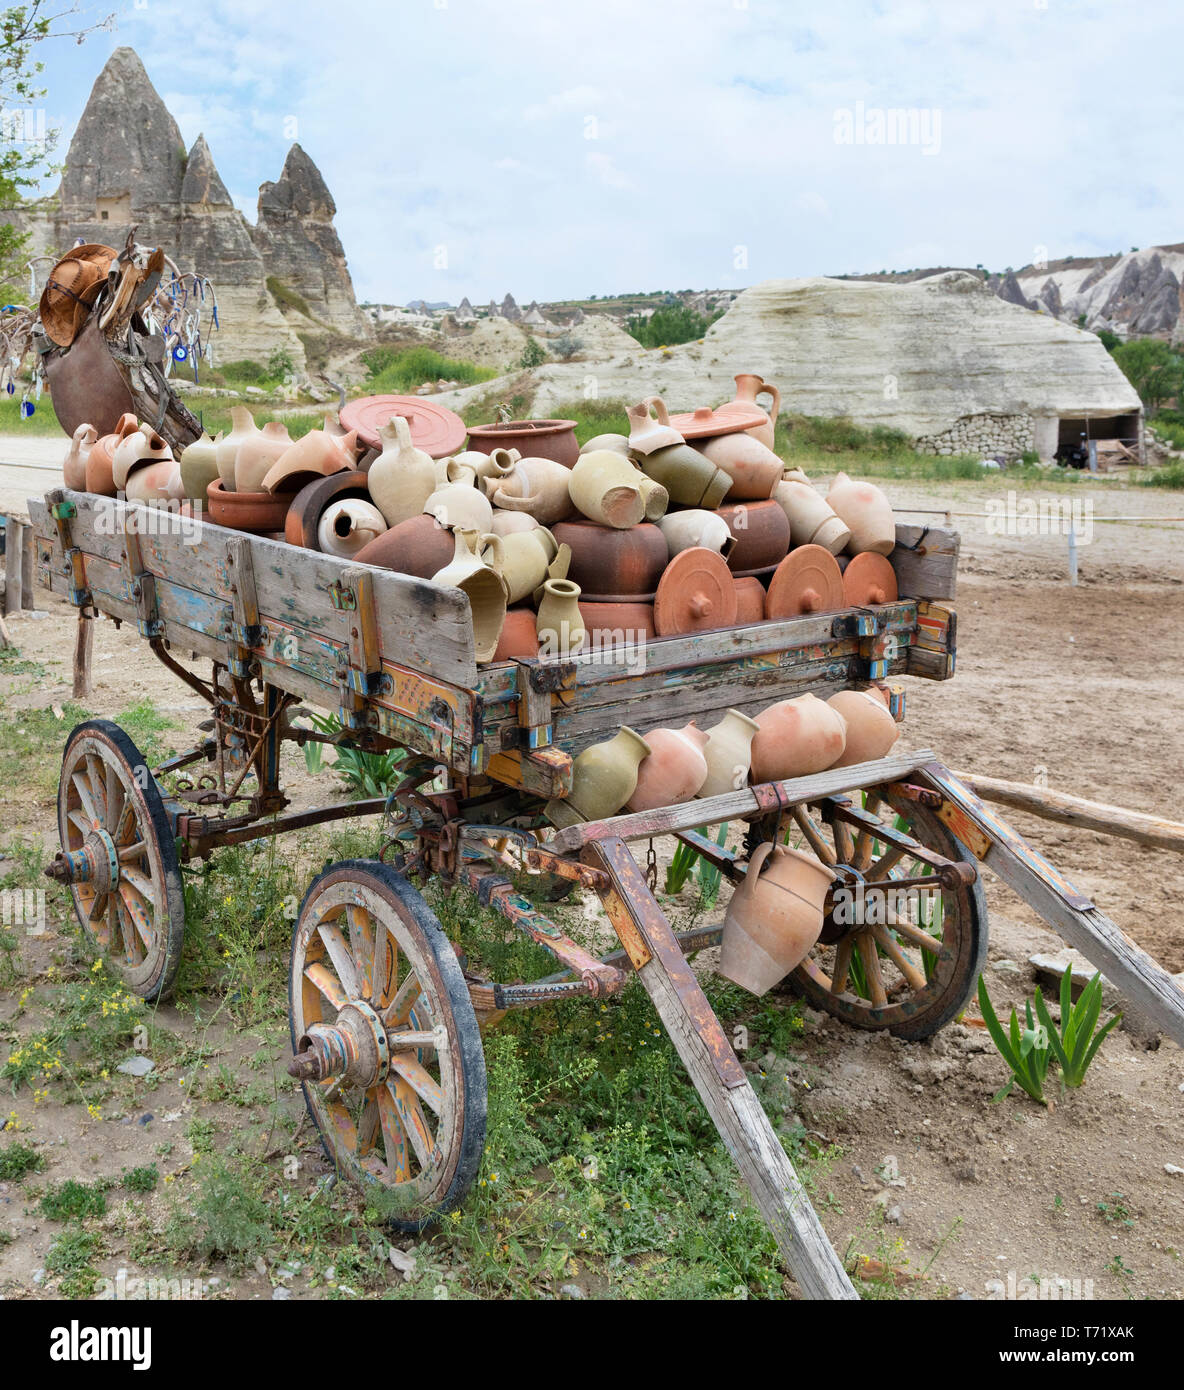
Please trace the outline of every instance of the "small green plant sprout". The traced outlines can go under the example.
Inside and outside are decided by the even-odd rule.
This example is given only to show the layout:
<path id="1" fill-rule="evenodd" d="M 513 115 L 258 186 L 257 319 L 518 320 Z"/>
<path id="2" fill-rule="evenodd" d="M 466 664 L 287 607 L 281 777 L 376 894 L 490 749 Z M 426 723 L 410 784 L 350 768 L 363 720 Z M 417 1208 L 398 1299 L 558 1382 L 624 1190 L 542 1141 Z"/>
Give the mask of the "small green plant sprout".
<path id="1" fill-rule="evenodd" d="M 1031 1003 L 1025 1001 L 1026 1028 L 1021 1030 L 1016 1011 L 1012 1009 L 1008 1032 L 1004 1032 L 989 998 L 984 977 L 980 975 L 978 985 L 978 999 L 986 1026 L 1000 1054 L 1012 1071 L 1011 1078 L 992 1099 L 994 1103 L 1007 1097 L 1016 1081 L 1036 1103 L 1047 1104 L 1042 1091 L 1052 1055 L 1048 1028 L 1034 1020 Z M 1040 992 L 1037 988 L 1036 997 L 1040 1001 Z"/>
<path id="2" fill-rule="evenodd" d="M 1071 1001 L 1071 972 L 1067 969 L 1062 977 L 1060 995 L 1061 1021 L 1059 1035 L 1038 988 L 1035 995 L 1036 1010 L 1039 1021 L 1047 1031 L 1051 1048 L 1060 1069 L 1064 1085 L 1071 1088 L 1081 1087 L 1086 1073 L 1107 1033 L 1120 1021 L 1122 1014 L 1116 1015 L 1095 1032 L 1101 1010 L 1102 996 L 1100 972 L 1095 974 L 1082 991 L 1076 1004 Z"/>

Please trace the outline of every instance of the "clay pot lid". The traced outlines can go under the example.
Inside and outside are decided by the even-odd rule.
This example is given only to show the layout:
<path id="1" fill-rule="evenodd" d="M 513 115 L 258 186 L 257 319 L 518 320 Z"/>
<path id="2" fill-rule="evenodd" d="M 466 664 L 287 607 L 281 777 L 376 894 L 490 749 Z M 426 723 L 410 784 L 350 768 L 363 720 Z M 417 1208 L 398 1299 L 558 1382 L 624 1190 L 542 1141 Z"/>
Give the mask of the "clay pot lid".
<path id="1" fill-rule="evenodd" d="M 843 576 L 833 555 L 821 545 L 805 545 L 789 553 L 776 568 L 766 596 L 765 615 L 768 619 L 788 618 L 812 613 L 838 610 L 845 606 Z"/>
<path id="2" fill-rule="evenodd" d="M 737 618 L 737 598 L 731 572 L 719 552 L 702 547 L 693 547 L 679 553 L 667 566 L 658 585 L 654 603 L 654 623 L 659 636 L 732 626 Z"/>
<path id="3" fill-rule="evenodd" d="M 768 423 L 769 418 L 766 412 L 754 405 L 732 402 L 714 409 L 700 407 L 693 411 L 670 416 L 669 425 L 681 434 L 686 440 L 724 435 L 739 432 Z"/>
<path id="4" fill-rule="evenodd" d="M 875 552 L 864 552 L 852 558 L 844 569 L 843 580 L 844 601 L 847 606 L 862 606 L 895 602 L 899 596 L 896 574 L 888 558 Z"/>
<path id="5" fill-rule="evenodd" d="M 448 457 L 463 449 L 467 432 L 463 420 L 453 411 L 424 397 L 392 395 L 362 397 L 349 402 L 339 411 L 340 422 L 346 430 L 356 429 L 361 440 L 371 448 L 381 449 L 379 431 L 392 416 L 400 416 L 407 420 L 413 444 L 434 459 Z"/>

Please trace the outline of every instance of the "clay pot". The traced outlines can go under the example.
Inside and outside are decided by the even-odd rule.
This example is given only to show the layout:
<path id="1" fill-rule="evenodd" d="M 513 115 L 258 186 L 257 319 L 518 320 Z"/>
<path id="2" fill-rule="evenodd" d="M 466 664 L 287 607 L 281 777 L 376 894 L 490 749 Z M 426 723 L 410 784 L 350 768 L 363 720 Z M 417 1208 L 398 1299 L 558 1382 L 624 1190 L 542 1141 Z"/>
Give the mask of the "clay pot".
<path id="1" fill-rule="evenodd" d="M 283 493 L 276 495 L 267 492 L 241 493 L 227 491 L 222 479 L 218 478 L 210 483 L 207 490 L 210 518 L 216 524 L 254 533 L 283 532 L 287 511 L 292 499 L 290 494 Z"/>
<path id="2" fill-rule="evenodd" d="M 874 484 L 854 481 L 841 471 L 832 481 L 826 501 L 852 533 L 846 547 L 851 554 L 870 552 L 888 555 L 895 546 L 895 524 L 891 506 L 884 492 Z"/>
<path id="3" fill-rule="evenodd" d="M 833 554 L 838 554 L 850 540 L 850 530 L 811 484 L 790 479 L 781 481 L 774 489 L 773 498 L 783 511 L 789 523 L 793 545 L 816 544 L 822 546 Z"/>
<path id="4" fill-rule="evenodd" d="M 657 523 L 666 541 L 670 558 L 684 550 L 694 547 L 699 547 L 719 551 L 725 555 L 729 554 L 735 543 L 727 523 L 717 512 L 700 509 L 686 509 L 664 515 Z"/>
<path id="5" fill-rule="evenodd" d="M 752 743 L 752 776 L 754 783 L 777 781 L 813 774 L 833 766 L 844 752 L 846 735 L 845 723 L 840 713 L 812 694 L 776 702 L 755 716 L 759 729 Z"/>
<path id="6" fill-rule="evenodd" d="M 780 394 L 778 388 L 766 382 L 758 375 L 745 373 L 735 375 L 736 393 L 731 404 L 736 405 L 743 404 L 756 405 L 759 396 L 766 393 L 772 397 L 772 406 L 767 409 L 768 423 L 751 427 L 746 431 L 747 435 L 759 441 L 771 450 L 774 446 L 775 424 L 779 414 L 780 402 Z"/>
<path id="7" fill-rule="evenodd" d="M 371 496 L 391 528 L 421 514 L 428 499 L 437 489 L 434 462 L 428 454 L 413 445 L 408 422 L 402 416 L 393 416 L 379 432 L 384 451 L 372 463 L 367 473 Z"/>
<path id="8" fill-rule="evenodd" d="M 217 442 L 213 440 L 203 431 L 202 435 L 183 450 L 179 461 L 182 484 L 186 498 L 205 502 L 209 483 L 219 476 L 217 464 Z"/>
<path id="9" fill-rule="evenodd" d="M 537 526 L 532 529 L 500 537 L 502 558 L 498 567 L 506 582 L 509 604 L 519 603 L 535 592 L 549 576 L 549 567 L 555 560 L 560 547 L 549 530 Z"/>
<path id="10" fill-rule="evenodd" d="M 528 513 L 507 511 L 500 509 L 494 509 L 490 529 L 493 533 L 503 537 L 528 532 L 539 528 L 539 522 Z"/>
<path id="11" fill-rule="evenodd" d="M 266 423 L 261 429 L 247 436 L 239 446 L 234 465 L 236 491 L 268 490 L 263 482 L 273 465 L 279 461 L 292 446 L 292 441 L 287 428 L 282 422 L 273 420 Z"/>
<path id="12" fill-rule="evenodd" d="M 128 500 L 149 503 L 157 503 L 173 501 L 180 502 L 185 498 L 179 465 L 170 455 L 134 468 L 129 476 L 124 491 Z"/>
<path id="13" fill-rule="evenodd" d="M 727 523 L 736 544 L 726 558 L 729 567 L 736 576 L 769 574 L 788 553 L 790 542 L 790 526 L 783 510 L 774 499 L 730 504 L 719 507 L 719 514 Z"/>
<path id="14" fill-rule="evenodd" d="M 704 751 L 708 772 L 706 779 L 697 794 L 701 797 L 719 795 L 744 788 L 747 784 L 751 763 L 751 746 L 760 726 L 752 719 L 735 709 L 729 709 L 721 721 L 706 731 L 707 740 Z"/>
<path id="15" fill-rule="evenodd" d="M 262 478 L 262 489 L 269 492 L 291 494 L 303 488 L 309 481 L 347 471 L 354 471 L 354 444 L 356 437 L 352 432 L 340 438 L 333 437 L 320 430 L 310 430 L 306 435 L 286 448 Z M 254 448 L 254 441 L 247 441 L 242 447 L 243 452 Z"/>
<path id="16" fill-rule="evenodd" d="M 637 482 L 643 476 L 628 459 L 610 450 L 600 450 L 581 454 L 569 472 L 568 484 L 571 501 L 583 516 L 604 526 L 625 530 L 642 521 L 647 507 Z"/>
<path id="17" fill-rule="evenodd" d="M 492 524 L 493 508 L 487 497 L 474 486 L 457 482 L 447 484 L 433 492 L 424 503 L 423 513 L 434 516 L 441 525 L 456 529 L 477 530 L 483 534 L 489 532 Z"/>
<path id="18" fill-rule="evenodd" d="M 494 506 L 514 511 L 527 512 L 543 525 L 549 526 L 571 515 L 575 510 L 568 488 L 571 468 L 552 459 L 532 456 L 518 459 L 508 474 L 486 478 L 486 488 Z"/>
<path id="19" fill-rule="evenodd" d="M 571 420 L 555 420 L 539 419 L 490 424 L 469 428 L 469 450 L 491 453 L 494 448 L 517 449 L 522 457 L 546 458 L 571 469 L 580 453 L 575 431 L 576 422 Z"/>
<path id="20" fill-rule="evenodd" d="M 453 559 L 432 577 L 434 583 L 459 589 L 469 598 L 474 638 L 475 658 L 478 662 L 486 662 L 492 659 L 497 647 L 507 608 L 505 580 L 486 559 L 486 546 L 490 549 L 495 560 L 500 559 L 501 539 L 493 535 L 483 536 L 475 530 L 456 530 Z"/>
<path id="21" fill-rule="evenodd" d="M 731 484 L 726 495 L 729 501 L 758 500 L 768 499 L 781 480 L 784 466 L 780 457 L 758 440 L 743 431 L 719 436 L 701 441 L 695 447 L 714 464 L 730 476 Z"/>
<path id="22" fill-rule="evenodd" d="M 112 456 L 112 475 L 116 488 L 126 491 L 129 477 L 133 470 L 162 461 L 173 462 L 172 450 L 166 440 L 146 424 L 142 424 L 137 430 L 130 432 L 115 446 Z"/>
<path id="23" fill-rule="evenodd" d="M 561 522 L 552 528 L 555 541 L 570 546 L 571 556 L 568 577 L 580 585 L 584 597 L 627 602 L 651 600 L 668 562 L 667 543 L 657 526 L 644 522 L 626 531 L 603 527 L 587 520 Z"/>
<path id="24" fill-rule="evenodd" d="M 324 478 L 318 478 L 307 484 L 292 497 L 285 521 L 285 539 L 289 544 L 313 550 L 319 550 L 318 528 L 321 517 L 332 503 L 349 498 L 369 501 L 366 476 L 361 470 L 349 470 Z"/>
<path id="25" fill-rule="evenodd" d="M 766 598 L 766 592 L 760 580 L 752 576 L 733 579 L 737 602 L 736 626 L 743 626 L 764 620 L 764 609 Z"/>
<path id="26" fill-rule="evenodd" d="M 602 450 L 609 450 L 625 457 L 629 457 L 630 446 L 628 436 L 616 433 L 606 433 L 594 437 L 586 442 L 580 449 L 580 456 Z"/>
<path id="27" fill-rule="evenodd" d="M 223 484 L 224 493 L 235 491 L 235 473 L 238 450 L 245 441 L 259 431 L 252 414 L 245 406 L 235 406 L 231 408 L 232 428 L 218 441 L 216 456 L 218 472 Z"/>
<path id="28" fill-rule="evenodd" d="M 73 490 L 85 490 L 87 462 L 91 449 L 97 441 L 98 435 L 93 425 L 85 423 L 79 425 L 73 432 L 70 446 L 63 462 L 63 480 L 66 487 Z"/>
<path id="29" fill-rule="evenodd" d="M 390 528 L 362 549 L 355 558 L 359 562 L 383 567 L 396 572 L 429 579 L 447 565 L 455 554 L 456 545 L 453 533 L 443 527 L 432 517 L 421 514 Z"/>
<path id="30" fill-rule="evenodd" d="M 840 757 L 831 766 L 842 767 L 885 757 L 899 738 L 900 729 L 882 699 L 866 691 L 846 690 L 834 694 L 826 703 L 844 718 L 847 728 L 845 748 Z"/>
<path id="31" fill-rule="evenodd" d="M 85 476 L 85 490 L 99 495 L 115 496 L 117 490 L 112 476 L 113 462 L 112 453 L 120 438 L 119 434 L 109 434 L 99 437 L 91 448 L 88 455 Z"/>
<path id="32" fill-rule="evenodd" d="M 825 901 L 834 877 L 832 871 L 813 855 L 765 841 L 753 852 L 744 878 L 730 900 L 726 912 L 718 973 L 757 995 L 764 994 L 802 962 L 821 934 Z"/>
<path id="33" fill-rule="evenodd" d="M 718 507 L 732 485 L 730 476 L 718 468 L 697 449 L 684 442 L 658 449 L 640 458 L 639 465 L 648 476 L 665 488 L 671 501 L 682 506 L 712 509 Z"/>
<path id="34" fill-rule="evenodd" d="M 539 642 L 536 627 L 536 616 L 533 608 L 525 606 L 508 609 L 493 660 L 530 659 L 538 656 Z"/>
<path id="35" fill-rule="evenodd" d="M 539 603 L 536 624 L 540 655 L 552 658 L 575 654 L 585 643 L 586 631 L 579 607 L 580 587 L 566 578 L 549 578 L 544 582 L 542 597 Z"/>
<path id="36" fill-rule="evenodd" d="M 656 451 L 685 443 L 682 435 L 670 425 L 669 413 L 661 397 L 650 397 L 636 405 L 628 408 L 627 413 L 630 421 L 629 448 L 636 455 L 648 456 Z M 652 406 L 656 419 L 649 414 Z"/>
<path id="37" fill-rule="evenodd" d="M 591 646 L 616 648 L 636 645 L 656 637 L 653 603 L 622 603 L 581 601 L 579 606 Z"/>
<path id="38" fill-rule="evenodd" d="M 323 513 L 318 523 L 317 536 L 319 548 L 322 552 L 345 558 L 355 558 L 364 547 L 388 529 L 384 517 L 372 503 L 356 498 L 344 498 L 330 504 Z"/>
<path id="39" fill-rule="evenodd" d="M 517 451 L 498 447 L 489 452 L 483 452 L 479 450 L 465 450 L 444 461 L 448 464 L 449 481 L 463 481 L 458 473 L 471 471 L 475 478 L 475 485 L 480 486 L 485 478 L 495 473 L 508 473 L 521 454 Z"/>
<path id="40" fill-rule="evenodd" d="M 624 726 L 613 738 L 585 749 L 572 763 L 572 790 L 566 798 L 557 798 L 546 803 L 545 814 L 554 826 L 562 827 L 586 821 L 604 819 L 617 813 L 628 801 L 636 789 L 639 763 L 651 752 L 649 743 L 630 727 Z"/>
<path id="41" fill-rule="evenodd" d="M 708 776 L 708 767 L 704 753 L 709 736 L 692 721 L 680 729 L 659 729 L 648 732 L 645 736 L 652 752 L 640 763 L 636 788 L 626 804 L 631 812 L 639 812 L 684 803 L 696 796 Z"/>

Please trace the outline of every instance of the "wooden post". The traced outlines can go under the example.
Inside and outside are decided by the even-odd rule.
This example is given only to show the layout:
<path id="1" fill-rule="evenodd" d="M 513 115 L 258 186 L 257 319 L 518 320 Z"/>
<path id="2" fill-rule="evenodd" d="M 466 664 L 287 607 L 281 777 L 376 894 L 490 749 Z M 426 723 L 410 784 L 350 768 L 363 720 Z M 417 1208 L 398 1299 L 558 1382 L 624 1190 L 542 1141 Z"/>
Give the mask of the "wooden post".
<path id="1" fill-rule="evenodd" d="M 703 1103 L 768 1224 L 788 1266 L 806 1298 L 848 1300 L 858 1297 L 799 1179 L 658 904 L 624 840 L 615 837 L 588 843 L 581 855 L 585 862 L 606 872 L 613 886 L 601 893 L 605 908 L 697 1089 Z"/>
<path id="2" fill-rule="evenodd" d="M 83 610 L 79 610 L 73 665 L 73 697 L 78 700 L 89 696 L 92 689 L 92 663 L 94 619 L 86 616 Z"/>
<path id="3" fill-rule="evenodd" d="M 4 616 L 20 611 L 22 605 L 22 573 L 23 525 L 11 515 L 6 518 L 5 582 Z"/>
<path id="4" fill-rule="evenodd" d="M 35 607 L 34 596 L 34 572 L 35 538 L 32 526 L 26 523 L 21 523 L 21 607 L 26 610 L 31 610 Z"/>

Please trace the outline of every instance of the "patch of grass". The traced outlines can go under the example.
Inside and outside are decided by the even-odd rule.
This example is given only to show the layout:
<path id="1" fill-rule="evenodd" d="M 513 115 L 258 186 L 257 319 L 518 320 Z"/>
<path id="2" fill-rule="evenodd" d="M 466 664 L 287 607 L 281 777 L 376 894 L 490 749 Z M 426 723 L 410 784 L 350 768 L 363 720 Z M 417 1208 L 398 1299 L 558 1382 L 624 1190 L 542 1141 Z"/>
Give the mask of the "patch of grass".
<path id="1" fill-rule="evenodd" d="M 315 318 L 306 300 L 297 292 L 276 276 L 267 276 L 266 281 L 266 286 L 277 306 L 282 310 L 286 308 L 292 309 L 315 322 Z"/>
<path id="2" fill-rule="evenodd" d="M 234 1165 L 221 1157 L 202 1160 L 198 1191 L 174 1212 L 166 1228 L 166 1240 L 176 1249 L 189 1252 L 200 1258 L 224 1257 L 233 1264 L 241 1266 L 267 1248 L 272 1238 L 268 1207 L 255 1180 L 243 1167 Z"/>
<path id="3" fill-rule="evenodd" d="M 45 1166 L 45 1158 L 30 1146 L 13 1141 L 0 1150 L 0 1181 L 20 1182 L 30 1173 L 41 1171 Z"/>
<path id="4" fill-rule="evenodd" d="M 412 347 L 399 350 L 388 347 L 377 347 L 363 354 L 362 359 L 370 374 L 364 388 L 365 394 L 401 394 L 415 391 L 423 383 L 440 379 L 455 380 L 465 386 L 492 379 L 499 374 L 495 370 L 457 359 L 447 358 L 427 347 Z"/>
<path id="5" fill-rule="evenodd" d="M 59 721 L 49 709 L 28 709 L 8 711 L 0 721 L 0 786 L 21 788 L 23 799 L 37 798 L 47 802 L 56 801 L 56 792 L 61 763 L 61 752 L 70 728 L 90 717 L 89 711 L 69 701 L 64 706 L 64 716 Z"/>
<path id="6" fill-rule="evenodd" d="M 47 436 L 67 438 L 55 415 L 48 395 L 43 394 L 41 400 L 36 402 L 30 394 L 30 402 L 34 407 L 34 414 L 28 418 L 23 418 L 20 413 L 22 386 L 18 381 L 15 395 L 0 395 L 0 433 L 43 437 Z"/>
<path id="7" fill-rule="evenodd" d="M 134 742 L 151 764 L 164 758 L 170 750 L 159 735 L 180 727 L 178 721 L 162 713 L 152 701 L 145 699 L 115 715 L 115 721 Z"/>
<path id="8" fill-rule="evenodd" d="M 1163 466 L 1152 471 L 1138 480 L 1138 486 L 1166 489 L 1184 489 L 1184 460 L 1172 460 Z"/>
<path id="9" fill-rule="evenodd" d="M 62 1276 L 60 1286 L 62 1294 L 70 1298 L 87 1298 L 93 1293 L 100 1277 L 92 1262 L 101 1252 L 100 1238 L 96 1235 L 83 1229 L 66 1230 L 56 1238 L 46 1256 L 45 1268 L 48 1273 Z"/>
<path id="10" fill-rule="evenodd" d="M 62 1221 L 76 1220 L 105 1215 L 107 1208 L 105 1187 L 102 1183 L 88 1184 L 69 1179 L 47 1189 L 40 1202 L 40 1210 L 49 1220 Z"/>
<path id="11" fill-rule="evenodd" d="M 146 1193 L 154 1191 L 159 1181 L 159 1171 L 155 1163 L 122 1170 L 121 1185 L 126 1190 L 137 1193 Z"/>

